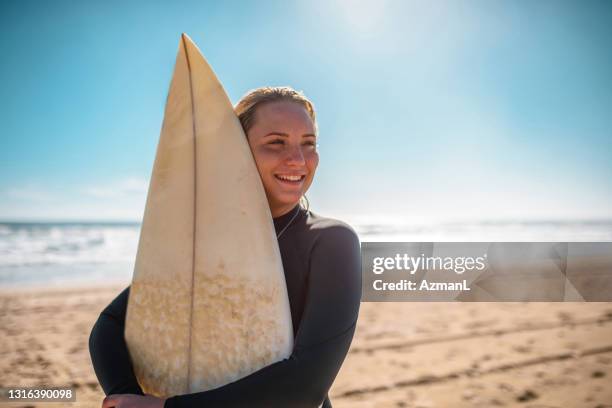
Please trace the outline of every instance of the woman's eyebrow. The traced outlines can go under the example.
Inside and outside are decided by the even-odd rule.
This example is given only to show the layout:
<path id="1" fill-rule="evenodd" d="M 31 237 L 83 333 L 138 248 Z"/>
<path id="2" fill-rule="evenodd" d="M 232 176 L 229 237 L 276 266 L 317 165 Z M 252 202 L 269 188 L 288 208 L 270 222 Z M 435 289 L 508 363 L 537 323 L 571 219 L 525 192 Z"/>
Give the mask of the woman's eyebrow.
<path id="1" fill-rule="evenodd" d="M 280 132 L 276 132 L 272 131 L 274 132 L 269 132 L 269 133 L 263 136 L 264 137 L 275 136 L 279 136 L 288 137 L 290 136 L 286 133 Z"/>
<path id="2" fill-rule="evenodd" d="M 272 131 L 274 132 L 269 132 L 269 133 L 263 136 L 263 137 L 276 136 L 289 137 L 289 134 L 282 132 L 276 132 Z M 316 135 L 314 134 L 309 134 L 311 133 L 302 135 L 302 137 L 311 137 L 316 138 Z"/>

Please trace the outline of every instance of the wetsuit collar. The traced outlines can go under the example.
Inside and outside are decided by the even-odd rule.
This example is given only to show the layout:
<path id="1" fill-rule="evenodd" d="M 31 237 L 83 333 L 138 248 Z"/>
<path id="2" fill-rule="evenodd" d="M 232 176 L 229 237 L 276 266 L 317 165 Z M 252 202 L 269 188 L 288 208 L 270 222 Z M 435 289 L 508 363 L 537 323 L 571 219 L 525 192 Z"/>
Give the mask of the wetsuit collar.
<path id="1" fill-rule="evenodd" d="M 287 213 L 273 219 L 274 224 L 276 233 L 277 234 L 284 228 L 286 227 L 289 222 L 291 221 L 296 214 L 296 212 L 300 211 L 300 207 L 299 202 L 293 209 L 287 212 Z"/>

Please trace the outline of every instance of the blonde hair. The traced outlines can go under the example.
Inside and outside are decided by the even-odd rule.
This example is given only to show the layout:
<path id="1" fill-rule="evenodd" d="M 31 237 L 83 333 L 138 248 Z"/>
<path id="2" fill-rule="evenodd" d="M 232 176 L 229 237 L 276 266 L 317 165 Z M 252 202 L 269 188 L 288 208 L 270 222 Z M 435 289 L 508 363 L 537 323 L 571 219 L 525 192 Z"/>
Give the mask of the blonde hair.
<path id="1" fill-rule="evenodd" d="M 291 87 L 286 86 L 282 87 L 262 87 L 251 90 L 241 97 L 234 107 L 235 112 L 245 133 L 247 135 L 254 123 L 256 108 L 264 104 L 280 101 L 289 101 L 297 103 L 301 105 L 305 108 L 311 119 L 315 130 L 315 134 L 318 134 L 318 129 L 314 105 L 301 91 L 297 91 Z M 308 200 L 304 194 L 300 199 L 299 204 L 307 211 L 309 211 L 310 205 Z"/>
<path id="2" fill-rule="evenodd" d="M 290 87 L 285 86 L 283 87 L 262 87 L 251 90 L 242 97 L 235 106 L 234 110 L 239 119 L 245 133 L 249 131 L 254 123 L 256 110 L 258 106 L 268 103 L 279 101 L 290 101 L 298 103 L 304 107 L 312 120 L 316 133 L 318 132 L 314 105 L 301 91 L 297 91 Z"/>

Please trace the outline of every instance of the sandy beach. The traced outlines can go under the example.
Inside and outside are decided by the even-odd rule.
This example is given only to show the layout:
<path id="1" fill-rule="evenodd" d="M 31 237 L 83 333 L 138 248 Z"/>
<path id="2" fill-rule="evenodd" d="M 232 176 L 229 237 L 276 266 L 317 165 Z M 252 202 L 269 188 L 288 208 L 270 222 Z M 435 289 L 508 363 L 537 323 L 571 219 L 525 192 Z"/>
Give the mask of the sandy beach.
<path id="1" fill-rule="evenodd" d="M 330 393 L 333 405 L 339 408 L 386 407 L 527 407 L 531 408 L 612 407 L 612 303 L 362 303 L 359 323 L 351 349 Z M 75 403 L 0 402 L 1 407 L 52 407 L 56 406 L 99 407 L 104 396 L 93 371 L 88 352 L 88 334 L 100 312 L 121 290 L 121 286 L 44 290 L 4 291 L 0 294 L 0 329 L 1 333 L 0 386 L 73 386 L 78 397 Z"/>

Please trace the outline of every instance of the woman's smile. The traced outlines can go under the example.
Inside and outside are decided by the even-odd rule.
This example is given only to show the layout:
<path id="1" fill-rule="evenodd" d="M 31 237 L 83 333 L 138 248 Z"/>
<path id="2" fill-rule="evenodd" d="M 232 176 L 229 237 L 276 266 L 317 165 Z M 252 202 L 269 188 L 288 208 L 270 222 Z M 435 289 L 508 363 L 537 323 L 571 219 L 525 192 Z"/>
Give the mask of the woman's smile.
<path id="1" fill-rule="evenodd" d="M 283 184 L 285 184 L 291 186 L 301 186 L 305 178 L 305 174 L 275 174 L 275 177 Z"/>

